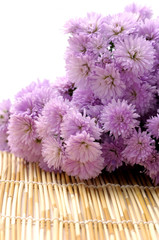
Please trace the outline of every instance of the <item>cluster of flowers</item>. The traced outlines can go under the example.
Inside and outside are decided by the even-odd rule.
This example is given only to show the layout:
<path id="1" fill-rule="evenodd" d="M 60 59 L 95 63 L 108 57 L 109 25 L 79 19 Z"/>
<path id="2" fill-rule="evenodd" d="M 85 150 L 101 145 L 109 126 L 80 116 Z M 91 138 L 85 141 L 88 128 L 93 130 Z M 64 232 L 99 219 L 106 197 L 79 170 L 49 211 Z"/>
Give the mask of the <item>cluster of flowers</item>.
<path id="1" fill-rule="evenodd" d="M 86 18 L 73 19 L 65 24 L 65 33 L 69 34 L 68 45 L 66 52 L 66 77 L 60 78 L 54 84 L 46 80 L 42 82 L 38 81 L 21 90 L 15 97 L 15 101 L 11 104 L 9 100 L 0 103 L 0 149 L 11 152 L 30 161 L 38 161 L 41 168 L 51 171 L 64 171 L 68 174 L 83 179 L 87 179 L 98 176 L 103 169 L 113 171 L 123 164 L 142 165 L 146 171 L 156 184 L 159 183 L 159 152 L 157 151 L 159 135 L 159 114 L 158 110 L 159 80 L 159 19 L 151 19 L 152 13 L 150 9 L 133 4 L 125 8 L 123 13 L 105 17 L 95 13 L 88 14 Z"/>

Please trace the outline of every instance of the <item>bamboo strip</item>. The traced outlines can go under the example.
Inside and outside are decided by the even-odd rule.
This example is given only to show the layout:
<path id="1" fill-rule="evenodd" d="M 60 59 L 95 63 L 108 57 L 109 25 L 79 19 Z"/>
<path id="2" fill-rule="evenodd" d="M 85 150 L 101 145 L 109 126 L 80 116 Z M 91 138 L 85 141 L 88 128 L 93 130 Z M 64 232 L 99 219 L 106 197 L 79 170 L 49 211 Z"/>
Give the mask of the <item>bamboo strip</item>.
<path id="1" fill-rule="evenodd" d="M 13 199 L 14 189 L 15 171 L 15 157 L 14 155 L 10 155 L 11 161 L 10 160 L 11 168 L 11 180 L 14 182 L 11 182 L 9 190 L 8 198 L 7 203 L 6 215 L 9 216 L 11 215 L 11 206 Z M 11 223 L 10 217 L 8 217 L 6 218 L 5 231 L 5 239 L 7 240 L 7 239 L 9 240 L 10 238 L 10 221 Z M 13 228 L 14 230 L 14 227 L 12 224 Z"/>
<path id="2" fill-rule="evenodd" d="M 82 195 L 83 195 L 85 205 L 86 215 L 86 219 L 84 220 L 91 219 L 92 219 L 91 212 L 90 208 L 87 194 L 86 189 L 84 186 L 85 185 L 79 185 L 79 187 L 81 190 Z M 89 222 L 88 224 L 89 232 L 88 239 L 95 240 L 94 235 L 93 226 L 92 222 Z M 80 183 L 79 179 L 77 178 L 78 183 Z M 87 232 L 88 234 L 88 231 Z"/>
<path id="3" fill-rule="evenodd" d="M 89 188 L 86 188 L 86 192 L 88 197 L 88 201 L 90 209 L 90 214 L 91 212 L 92 219 L 97 219 L 97 217 L 94 209 L 92 200 L 90 194 L 89 190 L 92 188 L 87 189 Z M 95 239 L 98 239 L 98 223 L 96 222 L 95 221 L 93 227 L 94 231 L 94 235 Z"/>
<path id="4" fill-rule="evenodd" d="M 59 191 L 57 185 L 54 185 L 56 197 L 57 199 L 59 210 L 59 212 L 60 216 L 59 216 L 62 221 L 63 219 L 63 207 L 62 205 L 60 196 Z M 64 222 L 60 221 L 59 226 L 59 240 L 63 240 L 63 223 Z M 56 179 L 55 174 L 56 173 L 52 172 L 52 177 L 53 183 L 57 183 Z M 54 213 L 56 213 L 55 210 Z"/>
<path id="5" fill-rule="evenodd" d="M 155 212 L 156 206 L 156 205 L 151 194 L 149 189 L 147 187 L 145 190 L 141 189 L 141 192 L 146 203 L 148 209 L 152 218 L 155 223 L 155 227 L 157 231 L 156 233 L 159 237 L 159 223 L 156 222 L 158 222 L 158 218 L 157 216 L 159 216 L 158 214 L 156 215 L 156 210 Z M 143 184 L 145 184 L 145 183 L 144 179 L 140 177 L 140 179 L 138 176 L 137 181 Z"/>
<path id="6" fill-rule="evenodd" d="M 94 209 L 96 214 L 96 218 L 99 220 L 101 220 L 101 214 L 99 210 L 97 196 L 97 190 L 93 188 L 90 188 L 90 192 L 94 206 Z M 104 235 L 102 225 L 101 221 L 100 223 L 99 221 L 98 226 L 100 238 L 102 240 L 104 240 Z M 90 185 L 94 185 L 93 184 L 91 180 L 88 180 L 88 184 Z"/>
<path id="7" fill-rule="evenodd" d="M 144 199 L 139 188 L 136 185 L 134 189 L 134 190 L 142 207 L 144 211 L 145 216 L 147 221 L 151 221 L 153 220 L 147 208 L 147 205 L 145 204 L 149 203 L 147 201 L 145 202 L 146 197 L 145 199 Z M 153 223 L 149 223 L 150 234 L 151 234 L 152 239 L 156 239 L 156 235 Z M 130 178 L 132 182 L 133 185 L 134 183 L 134 185 L 138 183 L 136 181 L 130 172 Z"/>
<path id="8" fill-rule="evenodd" d="M 56 176 L 57 178 L 57 183 L 59 184 L 58 187 L 60 197 L 63 211 L 63 216 L 64 220 L 68 220 L 66 219 L 72 220 L 71 213 L 72 212 L 68 213 L 70 212 L 67 213 L 68 209 L 67 206 L 68 208 L 67 204 L 68 206 L 67 202 L 68 202 L 67 198 L 67 194 L 63 194 L 64 186 L 61 186 L 61 182 L 60 175 L 58 172 Z M 72 240 L 76 239 L 75 238 L 75 233 L 74 224 L 72 223 L 70 223 L 70 235 Z M 70 239 L 69 234 L 69 226 L 67 222 L 65 224 L 64 222 L 65 232 L 65 236 L 66 240 L 69 239 Z M 63 181 L 65 185 L 65 181 L 63 179 Z"/>
<path id="9" fill-rule="evenodd" d="M 21 216 L 22 199 L 24 184 L 23 179 L 24 181 L 24 166 L 23 168 L 24 163 L 23 159 L 19 159 L 20 167 L 20 179 L 21 181 L 19 185 L 19 189 L 17 197 L 17 216 Z M 21 220 L 19 219 L 17 219 L 17 240 L 21 240 Z"/>
<path id="10" fill-rule="evenodd" d="M 44 222 L 45 214 L 45 201 L 43 189 L 42 185 L 39 185 L 39 189 L 40 201 L 40 216 L 43 220 L 40 221 L 40 240 L 44 240 L 45 226 L 45 220 Z M 41 172 L 38 165 L 36 165 L 37 176 L 38 182 L 42 182 L 41 179 Z"/>
<path id="11" fill-rule="evenodd" d="M 27 181 L 28 183 L 27 167 L 26 164 L 23 165 L 24 171 L 25 186 L 24 191 L 23 201 L 22 208 L 22 217 L 23 217 L 21 229 L 21 239 L 24 240 L 26 239 L 26 219 L 25 219 L 27 215 L 27 211 L 28 199 L 28 186 Z"/>
<path id="12" fill-rule="evenodd" d="M 34 184 L 34 190 L 33 188 L 34 194 L 34 208 L 35 218 L 39 219 L 39 198 L 38 193 L 39 189 L 37 183 Z M 35 226 L 35 235 L 38 240 L 39 240 L 39 222 L 37 219 Z M 33 174 L 33 178 L 34 182 L 38 182 L 38 180 L 36 172 L 36 166 L 34 163 Z"/>
<path id="13" fill-rule="evenodd" d="M 129 210 L 130 216 L 135 223 L 137 220 L 135 215 L 136 209 L 134 205 L 133 207 L 133 205 L 130 198 L 129 197 L 127 191 L 127 189 L 123 188 L 123 190 L 122 188 L 123 192 L 127 205 Z M 137 224 L 134 224 L 134 226 L 136 234 L 136 239 L 140 240 L 142 239 L 140 233 L 139 228 Z M 121 185 L 123 185 L 123 182 L 120 175 L 120 178 L 118 178 Z"/>
<path id="14" fill-rule="evenodd" d="M 33 240 L 31 239 L 33 239 L 32 232 L 32 225 L 33 209 L 33 182 L 32 184 L 33 178 L 33 165 L 30 161 L 29 163 L 29 171 L 28 173 L 29 177 L 28 196 L 28 217 L 30 217 L 27 222 L 27 235 L 26 233 L 27 239 Z"/>
<path id="15" fill-rule="evenodd" d="M 121 220 L 128 220 L 126 221 L 130 220 L 128 210 L 128 206 L 127 206 L 125 201 L 124 200 L 124 196 L 122 191 L 120 187 L 118 186 L 116 186 L 117 194 L 119 198 L 119 204 L 120 204 L 122 209 L 123 215 L 121 218 Z M 128 236 L 128 234 L 127 234 L 127 239 L 131 239 L 132 236 L 132 239 L 136 239 L 137 238 L 136 233 L 134 229 L 134 228 L 133 224 L 129 222 L 128 225 L 128 229 L 129 229 L 128 233 L 129 233 L 130 231 L 131 236 Z M 112 175 L 112 179 L 115 184 L 116 184 L 120 181 L 119 180 L 118 181 L 116 177 L 115 179 L 115 177 L 112 173 L 111 177 Z M 110 175 L 109 176 L 110 178 Z"/>
<path id="16" fill-rule="evenodd" d="M 3 190 L 3 198 L 2 211 L 1 209 L 2 215 L 5 215 L 7 210 L 6 207 L 7 209 L 7 200 L 9 192 L 9 189 L 10 183 L 8 182 L 7 181 Z M 4 155 L 4 161 L 6 161 L 7 165 L 3 165 L 5 166 L 4 173 L 5 176 L 5 171 L 6 173 L 6 179 L 10 179 L 11 171 L 11 163 L 10 165 L 11 159 L 11 155 L 6 153 Z M 5 239 L 5 220 L 7 220 L 3 217 L 1 217 L 1 222 L 0 226 L 1 232 L 1 237 L 0 237 L 1 239 Z M 10 198 L 9 200 L 9 206 L 10 204 Z M 6 237 L 8 237 L 7 235 Z"/>
<path id="17" fill-rule="evenodd" d="M 71 201 L 70 204 L 71 205 L 72 205 L 73 210 L 73 214 L 71 214 L 71 210 L 70 210 L 68 198 L 67 197 L 66 188 L 64 185 L 63 187 L 65 198 L 67 205 L 66 204 L 67 208 L 66 208 L 68 212 L 67 211 L 69 218 L 69 220 L 72 220 L 79 221 L 77 208 L 76 204 L 75 195 L 73 191 L 73 189 L 71 185 L 69 185 L 68 188 L 70 196 Z M 81 239 L 80 234 L 80 228 L 79 223 L 77 223 L 75 224 L 75 228 L 74 230 L 74 225 L 72 224 L 70 224 L 70 229 L 72 226 L 72 230 L 70 231 L 73 231 L 74 235 L 73 237 L 72 235 L 72 239 L 74 236 L 74 239 L 80 240 Z M 62 184 L 64 184 L 65 183 L 65 179 L 66 179 L 66 183 L 68 183 L 70 182 L 70 178 L 65 174 L 65 178 L 64 178 L 64 174 L 62 172 Z M 72 218 L 72 215 L 74 215 L 74 218 Z"/>
<path id="18" fill-rule="evenodd" d="M 58 215 L 58 210 L 55 206 L 54 211 L 54 219 L 55 217 L 53 228 L 53 238 L 54 240 L 58 240 L 59 238 L 59 230 Z"/>
<path id="19" fill-rule="evenodd" d="M 107 220 L 112 220 L 114 222 L 116 219 L 114 214 L 112 210 L 112 205 L 114 206 L 113 202 L 110 203 L 110 200 L 108 195 L 109 189 L 105 188 L 101 189 L 98 189 L 98 190 L 103 207 L 104 212 Z M 120 236 L 122 232 L 122 226 L 118 227 L 117 224 L 113 224 L 113 227 L 111 223 L 109 223 L 108 226 L 109 233 L 110 237 L 110 239 L 120 239 Z M 105 179 L 100 176 L 100 177 L 95 179 L 97 185 L 105 184 Z"/>
<path id="20" fill-rule="evenodd" d="M 45 215 L 47 219 L 50 219 L 50 210 L 49 199 L 47 185 L 45 184 L 43 184 L 43 189 L 45 201 Z M 51 224 L 50 220 L 47 220 L 46 223 L 46 235 L 45 239 L 47 240 L 51 240 Z M 45 183 L 46 183 L 46 176 L 44 171 L 42 169 L 42 182 Z"/>
<path id="21" fill-rule="evenodd" d="M 84 197 L 83 189 L 81 184 L 78 185 L 80 196 L 82 209 L 83 211 L 82 210 L 83 216 L 83 220 L 87 220 L 87 216 L 86 205 Z M 88 240 L 92 239 L 91 238 L 90 231 L 91 233 L 91 228 L 92 226 L 87 223 L 85 225 L 86 231 L 86 235 Z M 79 179 L 76 179 L 78 184 L 79 183 L 80 183 Z"/>
<path id="22" fill-rule="evenodd" d="M 51 202 L 51 204 L 53 208 L 57 208 L 57 206 L 54 195 L 53 188 L 51 184 L 52 181 L 50 172 L 48 172 L 46 173 L 47 177 L 47 181 L 48 187 L 49 195 Z"/>
<path id="23" fill-rule="evenodd" d="M 77 186 L 78 185 L 74 185 L 73 188 L 76 202 L 78 217 L 79 221 L 82 221 L 82 211 L 80 207 L 80 201 L 81 201 Z M 83 224 L 81 224 L 81 240 L 86 240 L 86 236 L 85 225 Z M 75 184 L 76 182 L 74 177 L 71 177 L 72 183 Z M 65 176 L 67 176 L 66 174 Z"/>

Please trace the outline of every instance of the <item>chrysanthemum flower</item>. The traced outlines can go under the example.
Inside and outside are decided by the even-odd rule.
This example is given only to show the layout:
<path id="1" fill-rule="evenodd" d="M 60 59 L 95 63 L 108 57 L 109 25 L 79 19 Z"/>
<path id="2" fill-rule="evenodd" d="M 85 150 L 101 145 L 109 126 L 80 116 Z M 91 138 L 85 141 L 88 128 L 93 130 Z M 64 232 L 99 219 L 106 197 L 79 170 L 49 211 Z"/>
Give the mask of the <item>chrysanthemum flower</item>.
<path id="1" fill-rule="evenodd" d="M 102 153 L 100 144 L 96 142 L 94 138 L 90 137 L 91 136 L 84 131 L 83 132 L 70 137 L 66 143 L 66 159 L 64 159 L 63 163 L 62 168 L 67 174 L 78 177 L 81 179 L 86 179 L 93 178 L 99 175 L 99 174 L 103 168 L 103 164 L 104 160 L 101 156 Z"/>
<path id="2" fill-rule="evenodd" d="M 150 156 L 154 149 L 154 141 L 147 132 L 141 132 L 141 130 L 138 131 L 140 132 L 134 131 L 134 132 L 130 139 L 125 140 L 126 147 L 123 151 L 122 154 L 125 159 L 125 162 L 133 165 L 135 164 L 139 164 L 142 162 L 146 161 L 149 156 Z"/>
<path id="3" fill-rule="evenodd" d="M 152 135 L 158 139 L 159 137 L 159 114 L 156 115 L 158 116 L 152 117 L 152 118 L 147 120 L 147 124 L 148 130 L 150 133 Z"/>
<path id="4" fill-rule="evenodd" d="M 76 135 L 77 133 L 81 133 L 84 131 L 85 131 L 90 134 L 90 135 L 96 139 L 100 139 L 101 130 L 95 122 L 95 119 L 91 119 L 90 117 L 81 116 L 83 115 L 81 113 L 73 109 L 70 111 L 64 116 L 63 121 L 61 125 L 61 136 L 66 140 L 72 135 Z"/>
<path id="5" fill-rule="evenodd" d="M 29 161 L 36 161 L 39 156 L 40 158 L 41 154 L 41 142 L 37 135 L 34 121 L 33 120 L 30 116 L 24 115 L 19 115 L 13 114 L 10 119 L 8 129 L 8 142 L 11 149 L 11 152 L 20 157 L 22 157 L 28 160 Z"/>
<path id="6" fill-rule="evenodd" d="M 116 40 L 118 41 L 120 38 L 120 37 L 134 32 L 137 25 L 137 18 L 138 16 L 136 14 L 124 12 L 125 13 L 122 13 L 116 14 L 107 18 L 105 24 L 104 22 L 104 26 L 105 34 L 110 41 L 113 40 L 113 41 Z"/>
<path id="7" fill-rule="evenodd" d="M 104 166 L 105 166 L 107 171 L 111 172 L 118 168 L 118 167 L 122 165 L 123 161 L 122 151 L 124 150 L 124 146 L 123 141 L 122 139 L 114 140 L 111 138 L 107 138 L 102 145 L 102 155 L 104 159 Z"/>
<path id="8" fill-rule="evenodd" d="M 138 121 L 135 119 L 139 117 L 139 116 L 135 111 L 135 107 L 132 105 L 127 103 L 125 100 L 121 101 L 120 100 L 116 101 L 113 99 L 111 103 L 104 107 L 101 117 L 101 121 L 104 125 L 103 127 L 106 132 L 110 131 L 110 134 L 113 134 L 115 138 L 118 138 L 120 136 L 124 138 L 129 137 L 132 132 L 134 128 L 138 126 Z"/>
<path id="9" fill-rule="evenodd" d="M 53 137 L 46 137 L 42 142 L 42 151 L 43 161 L 46 162 L 49 168 L 60 169 L 62 160 L 64 154 L 63 153 L 63 148 L 60 142 L 59 142 Z"/>
<path id="10" fill-rule="evenodd" d="M 68 78 L 74 83 L 76 87 L 80 87 L 82 88 L 87 86 L 88 84 L 89 79 L 88 78 L 90 75 L 91 74 L 93 65 L 92 58 L 86 55 L 87 56 L 71 56 L 67 62 L 66 63 L 66 67 Z"/>
<path id="11" fill-rule="evenodd" d="M 133 104 L 135 106 L 137 113 L 138 113 L 143 116 L 145 114 L 151 109 L 153 109 L 156 103 L 155 92 L 156 94 L 156 87 L 152 86 L 147 83 L 146 83 L 139 81 L 137 82 L 131 82 L 131 83 L 127 85 L 126 91 L 124 93 L 124 99 L 128 101 L 129 105 L 130 103 Z"/>
<path id="12" fill-rule="evenodd" d="M 90 81 L 91 88 L 95 95 L 96 96 L 101 99 L 107 98 L 105 99 L 110 100 L 112 97 L 117 98 L 122 95 L 125 88 L 125 84 L 121 81 L 119 71 L 115 68 L 114 64 L 109 64 L 107 65 L 106 65 L 105 69 L 97 67 L 93 70 L 95 70 L 95 74 L 91 77 L 91 83 Z"/>
<path id="13" fill-rule="evenodd" d="M 116 61 L 123 69 L 133 73 L 134 75 L 139 76 L 143 75 L 146 72 L 152 69 L 154 61 L 154 49 L 149 41 L 147 41 L 142 37 L 135 36 L 129 35 L 131 36 L 126 36 L 123 41 L 119 41 L 115 46 L 116 50 L 115 49 L 114 56 Z"/>
<path id="14" fill-rule="evenodd" d="M 108 45 L 108 41 L 106 39 L 102 34 L 97 34 L 99 35 L 93 35 L 87 44 L 88 51 L 98 57 L 100 55 L 106 52 L 107 50 Z"/>
<path id="15" fill-rule="evenodd" d="M 156 45 L 155 42 L 159 40 L 159 25 L 158 21 L 154 20 L 152 20 L 146 19 L 143 23 L 139 25 L 138 34 L 140 36 L 142 36 L 147 40 L 151 42 L 155 45 Z"/>
<path id="16" fill-rule="evenodd" d="M 39 136 L 43 138 L 44 136 L 49 135 L 59 134 L 60 130 L 61 123 L 63 122 L 63 118 L 64 116 L 67 112 L 69 108 L 69 101 L 65 100 L 61 97 L 57 97 L 50 100 L 45 106 L 42 112 L 42 116 L 40 116 L 36 122 L 36 126 Z"/>
<path id="17" fill-rule="evenodd" d="M 103 19 L 101 15 L 94 12 L 90 13 L 88 13 L 86 17 L 83 19 L 82 20 L 82 25 L 81 23 L 83 30 L 84 33 L 89 35 L 89 34 L 93 35 L 91 34 L 96 34 L 102 31 L 103 21 Z"/>

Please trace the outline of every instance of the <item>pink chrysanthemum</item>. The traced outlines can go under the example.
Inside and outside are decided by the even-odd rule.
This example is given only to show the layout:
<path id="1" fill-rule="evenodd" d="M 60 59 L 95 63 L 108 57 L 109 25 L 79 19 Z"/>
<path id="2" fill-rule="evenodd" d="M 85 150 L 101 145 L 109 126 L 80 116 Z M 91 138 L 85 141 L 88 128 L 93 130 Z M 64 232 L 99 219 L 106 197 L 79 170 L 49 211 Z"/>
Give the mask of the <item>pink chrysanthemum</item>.
<path id="1" fill-rule="evenodd" d="M 109 100 L 113 97 L 116 98 L 122 95 L 125 88 L 125 84 L 121 81 L 119 71 L 115 68 L 114 64 L 109 64 L 107 65 L 106 65 L 105 69 L 97 67 L 95 68 L 95 72 L 94 76 L 91 77 L 91 86 L 93 93 L 94 91 L 95 96 L 99 97 L 101 99 L 105 98 Z"/>
<path id="2" fill-rule="evenodd" d="M 126 147 L 123 151 L 122 154 L 125 159 L 125 162 L 133 165 L 135 164 L 139 164 L 147 160 L 148 157 L 150 156 L 154 149 L 154 142 L 148 133 L 144 131 L 145 132 L 141 132 L 139 129 L 139 132 L 135 131 L 134 132 L 130 139 L 125 140 Z"/>
<path id="3" fill-rule="evenodd" d="M 147 120 L 147 124 L 148 130 L 150 133 L 152 135 L 158 139 L 159 137 L 159 114 L 156 115 L 158 116 L 152 117 L 152 118 Z"/>
<path id="4" fill-rule="evenodd" d="M 74 83 L 76 87 L 80 87 L 82 88 L 87 86 L 88 84 L 89 77 L 92 71 L 93 63 L 91 57 L 87 56 L 70 56 L 68 61 L 66 63 L 67 74 L 69 79 Z"/>
<path id="5" fill-rule="evenodd" d="M 152 86 L 147 83 L 142 83 L 141 81 L 139 82 L 131 82 L 127 87 L 124 95 L 124 99 L 135 106 L 137 113 L 138 113 L 142 115 L 146 114 L 149 110 L 154 108 L 156 102 L 155 95 L 156 91 L 156 87 Z"/>
<path id="6" fill-rule="evenodd" d="M 114 14 L 116 15 L 110 16 L 106 19 L 106 23 L 104 24 L 105 34 L 110 41 L 113 40 L 119 40 L 119 38 L 126 35 L 134 32 L 137 25 L 137 18 L 138 16 L 136 14 L 124 12 L 125 13 Z"/>
<path id="7" fill-rule="evenodd" d="M 53 168 L 58 170 L 59 169 L 60 169 L 63 156 L 63 149 L 61 143 L 59 143 L 56 139 L 52 137 L 47 137 L 49 138 L 45 138 L 42 142 L 42 151 L 43 161 L 46 162 L 49 168 Z"/>
<path id="8" fill-rule="evenodd" d="M 11 149 L 11 152 L 20 157 L 22 157 L 28 160 L 29 161 L 36 161 L 41 155 L 41 141 L 38 137 L 36 131 L 35 124 L 33 120 L 30 116 L 24 115 L 12 115 L 10 119 L 10 120 L 8 128 L 8 142 Z"/>
<path id="9" fill-rule="evenodd" d="M 93 178 L 99 175 L 99 174 L 103 168 L 103 164 L 104 160 L 101 156 L 102 153 L 100 144 L 96 142 L 94 138 L 90 137 L 91 136 L 84 131 L 83 132 L 74 136 L 71 136 L 66 143 L 66 159 L 64 159 L 63 163 L 62 168 L 66 173 L 70 175 L 79 177 L 81 179 L 86 179 Z"/>
<path id="10" fill-rule="evenodd" d="M 64 116 L 63 121 L 61 125 L 61 135 L 66 141 L 71 135 L 75 135 L 84 131 L 85 131 L 90 134 L 90 135 L 96 139 L 100 139 L 101 130 L 95 122 L 95 119 L 91 119 L 90 117 L 81 116 L 83 115 L 81 113 L 77 111 L 72 109 L 72 111 L 70 111 Z"/>
<path id="11" fill-rule="evenodd" d="M 69 108 L 69 101 L 65 100 L 61 97 L 59 95 L 59 97 L 51 99 L 45 106 L 42 112 L 42 116 L 40 116 L 36 122 L 36 125 L 37 131 L 40 137 L 42 138 L 49 135 L 55 135 L 60 133 L 60 128 L 61 124 L 63 121 L 64 116 L 67 112 Z"/>
<path id="12" fill-rule="evenodd" d="M 115 46 L 116 50 L 115 49 L 114 56 L 115 58 L 117 63 L 125 70 L 136 75 L 140 76 L 144 74 L 146 72 L 151 70 L 153 66 L 154 60 L 154 49 L 149 41 L 147 41 L 142 37 L 135 36 L 129 35 L 131 36 L 126 36 L 123 41 L 119 41 Z"/>
<path id="13" fill-rule="evenodd" d="M 109 130 L 111 135 L 112 133 L 116 139 L 117 138 L 120 136 L 122 136 L 124 138 L 129 137 L 132 132 L 134 128 L 138 126 L 138 121 L 135 119 L 139 117 L 139 116 L 135 111 L 135 109 L 133 105 L 127 103 L 125 100 L 121 101 L 120 100 L 116 101 L 113 99 L 111 103 L 104 107 L 101 117 L 101 121 L 104 125 L 104 129 L 107 133 Z"/>

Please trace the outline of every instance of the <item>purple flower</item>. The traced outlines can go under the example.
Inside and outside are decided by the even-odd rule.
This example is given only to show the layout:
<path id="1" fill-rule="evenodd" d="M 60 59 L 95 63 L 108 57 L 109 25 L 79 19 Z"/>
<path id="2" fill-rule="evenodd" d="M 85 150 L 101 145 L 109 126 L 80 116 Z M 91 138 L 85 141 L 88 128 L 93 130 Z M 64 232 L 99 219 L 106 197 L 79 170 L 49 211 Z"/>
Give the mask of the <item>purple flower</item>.
<path id="1" fill-rule="evenodd" d="M 125 159 L 125 162 L 133 165 L 135 164 L 139 164 L 146 161 L 153 151 L 154 149 L 154 141 L 153 141 L 148 133 L 144 131 L 142 133 L 140 129 L 137 133 L 137 131 L 134 131 L 133 135 L 128 139 L 125 140 L 126 147 L 123 151 L 122 154 Z"/>
<path id="2" fill-rule="evenodd" d="M 67 112 L 69 109 L 69 101 L 65 100 L 61 97 L 59 95 L 59 97 L 51 99 L 45 106 L 42 112 L 42 116 L 40 116 L 36 122 L 36 125 L 37 131 L 40 137 L 42 138 L 48 135 L 55 135 L 60 133 L 60 130 L 61 124 L 63 121 L 64 116 Z"/>
<path id="3" fill-rule="evenodd" d="M 106 132 L 110 131 L 110 134 L 113 134 L 115 138 L 118 138 L 120 136 L 124 138 L 125 138 L 129 137 L 132 132 L 134 128 L 138 126 L 138 121 L 135 119 L 139 117 L 139 116 L 135 111 L 135 109 L 133 105 L 128 105 L 128 104 L 125 100 L 121 101 L 120 100 L 116 101 L 113 99 L 111 103 L 104 107 L 101 117 L 101 121 L 104 125 L 103 127 Z"/>
<path id="4" fill-rule="evenodd" d="M 90 13 L 89 13 L 86 15 L 88 16 L 83 19 L 82 18 L 82 23 L 83 31 L 84 33 L 89 35 L 96 34 L 100 32 L 102 32 L 103 28 L 103 19 L 101 15 L 94 12 Z"/>
<path id="5" fill-rule="evenodd" d="M 138 82 L 133 82 L 129 83 L 127 87 L 124 95 L 124 99 L 128 101 L 129 105 L 130 103 L 133 104 L 135 106 L 137 113 L 141 114 L 142 115 L 146 114 L 149 110 L 154 108 L 156 103 L 155 95 L 156 91 L 156 87 L 152 86 L 147 83 L 143 83 L 140 81 Z"/>
<path id="6" fill-rule="evenodd" d="M 91 88 L 95 95 L 97 97 L 101 99 L 105 98 L 109 100 L 113 97 L 116 98 L 117 98 L 122 95 L 125 88 L 125 84 L 121 81 L 120 76 L 118 69 L 115 68 L 114 64 L 109 64 L 107 65 L 106 65 L 105 69 L 97 67 L 95 69 L 95 74 L 92 78 L 91 76 Z"/>
<path id="7" fill-rule="evenodd" d="M 158 21 L 154 20 L 152 20 L 146 19 L 142 24 L 141 23 L 139 27 L 138 34 L 139 36 L 143 36 L 146 40 L 151 41 L 155 46 L 156 41 L 158 41 L 159 39 L 159 25 Z"/>
<path id="8" fill-rule="evenodd" d="M 72 100 L 72 103 L 80 109 L 88 107 L 90 105 L 92 105 L 95 100 L 95 98 L 93 92 L 92 93 L 91 89 L 76 89 L 74 92 Z"/>
<path id="9" fill-rule="evenodd" d="M 133 14 L 125 12 L 123 13 L 116 14 L 112 16 L 109 16 L 106 20 L 105 24 L 104 25 L 105 34 L 110 41 L 113 40 L 117 41 L 122 37 L 126 35 L 134 32 L 136 28 L 137 24 L 137 18 L 138 16 L 132 13 Z"/>
<path id="10" fill-rule="evenodd" d="M 29 161 L 36 161 L 41 155 L 41 141 L 38 137 L 36 131 L 34 120 L 29 116 L 25 115 L 16 115 L 12 114 L 10 119 L 8 127 L 8 142 L 11 149 L 11 152 L 20 157 L 22 157 Z"/>
<path id="11" fill-rule="evenodd" d="M 92 71 L 93 63 L 91 57 L 87 56 L 71 56 L 69 59 L 69 61 L 67 61 L 66 66 L 68 78 L 74 83 L 76 87 L 80 87 L 82 88 L 87 86 L 88 84 L 88 78 L 90 75 Z"/>
<path id="12" fill-rule="evenodd" d="M 104 159 L 104 166 L 105 166 L 107 171 L 111 172 L 113 171 L 122 165 L 123 161 L 123 157 L 122 154 L 121 154 L 124 149 L 124 146 L 123 141 L 120 137 L 118 140 L 114 140 L 111 138 L 107 138 L 102 145 L 102 155 Z"/>
<path id="13" fill-rule="evenodd" d="M 158 139 L 159 137 L 159 114 L 156 115 L 158 116 L 152 117 L 152 118 L 147 120 L 147 124 L 148 130 L 150 133 L 152 135 Z"/>
<path id="14" fill-rule="evenodd" d="M 99 35 L 93 35 L 91 39 L 89 41 L 87 40 L 88 41 L 87 46 L 89 52 L 94 54 L 94 55 L 98 57 L 100 55 L 106 52 L 107 51 L 108 43 L 106 39 L 102 34 L 97 34 Z"/>
<path id="15" fill-rule="evenodd" d="M 100 139 L 101 130 L 95 122 L 95 119 L 92 119 L 89 117 L 82 116 L 82 114 L 75 110 L 72 109 L 64 116 L 63 121 L 61 125 L 61 136 L 66 140 L 72 135 L 76 135 L 77 133 L 81 133 L 84 131 L 85 131 L 90 134 L 90 135 L 96 139 Z"/>
<path id="16" fill-rule="evenodd" d="M 153 66 L 154 60 L 154 49 L 149 41 L 146 41 L 143 37 L 139 37 L 130 35 L 131 36 L 125 36 L 124 40 L 123 41 L 119 41 L 115 46 L 116 50 L 115 49 L 114 55 L 116 62 L 125 70 L 129 72 L 131 72 L 135 75 L 141 76 L 142 75 L 146 72 L 151 70 Z"/>
<path id="17" fill-rule="evenodd" d="M 53 168 L 58 170 L 61 167 L 62 159 L 64 155 L 64 151 L 62 146 L 61 143 L 54 138 L 52 137 L 46 137 L 42 142 L 42 151 L 43 161 L 46 162 L 49 168 Z"/>
<path id="18" fill-rule="evenodd" d="M 94 138 L 90 137 L 90 135 L 84 131 L 83 132 L 70 137 L 66 143 L 66 160 L 65 158 L 63 162 L 62 169 L 69 175 L 78 177 L 81 179 L 86 179 L 93 178 L 99 175 L 99 174 L 103 168 L 103 163 L 104 159 L 101 156 L 102 153 L 100 144 L 96 142 Z"/>

